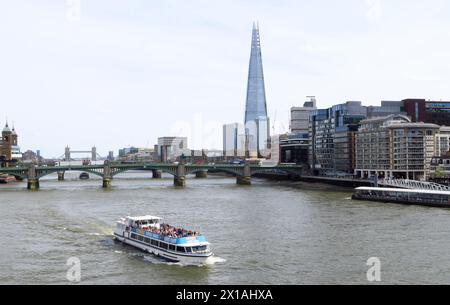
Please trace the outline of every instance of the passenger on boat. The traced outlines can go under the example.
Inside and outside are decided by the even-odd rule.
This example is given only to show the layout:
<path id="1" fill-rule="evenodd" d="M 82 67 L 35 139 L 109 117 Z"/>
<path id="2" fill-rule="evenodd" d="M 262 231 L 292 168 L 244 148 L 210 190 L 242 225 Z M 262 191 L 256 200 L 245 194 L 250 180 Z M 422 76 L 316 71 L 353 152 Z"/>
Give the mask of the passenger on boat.
<path id="1" fill-rule="evenodd" d="M 172 226 L 165 224 L 161 224 L 160 229 L 153 228 L 151 227 L 147 229 L 147 231 L 163 236 L 165 236 L 173 238 L 181 238 L 195 236 L 199 235 L 199 233 L 194 231 L 189 231 L 182 228 L 176 228 Z"/>

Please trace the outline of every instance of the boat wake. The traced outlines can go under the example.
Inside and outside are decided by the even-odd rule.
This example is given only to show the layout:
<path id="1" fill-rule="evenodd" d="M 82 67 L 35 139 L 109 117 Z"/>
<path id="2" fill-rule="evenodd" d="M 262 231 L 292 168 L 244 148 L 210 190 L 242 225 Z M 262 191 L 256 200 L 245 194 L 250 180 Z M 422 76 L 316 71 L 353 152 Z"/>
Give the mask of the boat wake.
<path id="1" fill-rule="evenodd" d="M 205 264 L 205 265 L 210 266 L 214 265 L 218 263 L 225 263 L 226 261 L 227 260 L 213 255 L 206 259 Z"/>
<path id="2" fill-rule="evenodd" d="M 113 236 L 113 233 L 111 232 L 103 232 L 101 233 L 95 232 L 91 233 L 86 233 L 87 235 L 92 236 Z"/>

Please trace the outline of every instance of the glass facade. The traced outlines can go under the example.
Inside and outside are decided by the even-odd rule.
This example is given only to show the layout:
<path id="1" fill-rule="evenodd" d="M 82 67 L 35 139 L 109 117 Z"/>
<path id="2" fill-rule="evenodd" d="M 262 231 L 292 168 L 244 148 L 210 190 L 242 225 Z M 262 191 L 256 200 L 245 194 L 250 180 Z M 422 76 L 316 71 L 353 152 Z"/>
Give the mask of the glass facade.
<path id="1" fill-rule="evenodd" d="M 336 105 L 328 109 L 312 110 L 310 118 L 310 156 L 309 158 L 314 174 L 332 174 L 341 173 L 352 174 L 355 167 L 355 135 L 361 121 L 367 117 L 367 109 L 363 106 L 361 102 L 347 102 L 347 103 Z"/>
<path id="2" fill-rule="evenodd" d="M 252 36 L 251 53 L 249 67 L 245 116 L 245 124 L 247 137 L 246 141 L 247 143 L 247 152 L 249 157 L 266 157 L 270 156 L 270 136 L 269 119 L 267 115 L 267 110 L 265 89 L 260 40 L 259 27 L 254 24 L 253 29 Z"/>
<path id="3" fill-rule="evenodd" d="M 267 111 L 264 78 L 262 59 L 260 38 L 259 29 L 258 27 L 254 25 L 252 35 L 251 54 L 250 58 L 248 80 L 247 93 L 245 117 L 245 125 L 250 121 L 254 121 L 262 117 L 267 117 Z"/>

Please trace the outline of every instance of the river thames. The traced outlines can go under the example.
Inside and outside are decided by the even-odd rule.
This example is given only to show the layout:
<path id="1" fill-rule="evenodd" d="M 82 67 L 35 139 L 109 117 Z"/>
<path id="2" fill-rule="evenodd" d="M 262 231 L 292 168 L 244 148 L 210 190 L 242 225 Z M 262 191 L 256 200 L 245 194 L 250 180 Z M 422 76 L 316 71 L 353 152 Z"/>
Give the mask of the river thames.
<path id="1" fill-rule="evenodd" d="M 41 180 L 41 190 L 33 192 L 27 191 L 25 182 L 0 186 L 0 246 L 0 284 L 71 284 L 65 277 L 69 268 L 66 264 L 69 258 L 78 257 L 81 263 L 81 284 L 343 284 L 369 284 L 366 274 L 370 267 L 366 265 L 368 258 L 376 257 L 381 260 L 381 279 L 383 284 L 450 284 L 450 210 L 423 207 L 351 201 L 351 190 L 315 184 L 267 181 L 254 179 L 251 187 L 236 186 L 234 178 L 211 176 L 207 179 L 188 178 L 186 189 L 174 189 L 172 177 L 166 175 L 160 180 L 151 180 L 151 174 L 126 173 L 115 178 L 111 190 L 101 189 L 101 181 L 94 177 L 90 180 L 80 181 L 77 173 L 66 173 L 66 181 L 58 182 L 55 175 Z M 215 255 L 215 264 L 198 267 L 168 264 L 147 254 L 113 241 L 112 232 L 116 222 L 121 216 L 146 214 L 161 216 L 166 222 L 199 230 L 208 237 Z"/>

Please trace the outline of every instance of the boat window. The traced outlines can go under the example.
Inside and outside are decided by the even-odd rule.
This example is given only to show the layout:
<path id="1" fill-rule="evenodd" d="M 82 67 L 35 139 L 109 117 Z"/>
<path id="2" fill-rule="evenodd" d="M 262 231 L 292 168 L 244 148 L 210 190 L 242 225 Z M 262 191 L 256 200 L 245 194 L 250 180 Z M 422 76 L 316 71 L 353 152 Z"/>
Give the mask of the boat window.
<path id="1" fill-rule="evenodd" d="M 194 246 L 196 247 L 192 247 L 193 252 L 200 252 L 205 251 L 207 250 L 207 246 Z"/>
<path id="2" fill-rule="evenodd" d="M 168 249 L 168 244 L 163 242 L 160 242 L 160 247 L 164 249 Z"/>
<path id="3" fill-rule="evenodd" d="M 191 253 L 192 252 L 192 248 L 190 247 L 186 247 L 186 252 Z"/>
<path id="4" fill-rule="evenodd" d="M 143 236 L 140 236 L 139 234 L 138 239 L 139 241 L 143 241 Z"/>
<path id="5" fill-rule="evenodd" d="M 185 247 L 183 247 L 177 246 L 177 252 L 183 252 L 184 254 L 185 250 Z"/>
<path id="6" fill-rule="evenodd" d="M 151 244 L 155 246 L 160 246 L 158 244 L 159 242 L 155 240 L 152 239 L 151 242 Z"/>
<path id="7" fill-rule="evenodd" d="M 150 239 L 148 238 L 144 238 L 144 242 L 149 244 L 150 243 Z"/>
<path id="8" fill-rule="evenodd" d="M 169 250 L 175 251 L 175 245 L 170 244 L 169 246 Z"/>
<path id="9" fill-rule="evenodd" d="M 133 239 L 137 239 L 137 235 L 133 233 L 131 235 L 132 240 Z"/>

